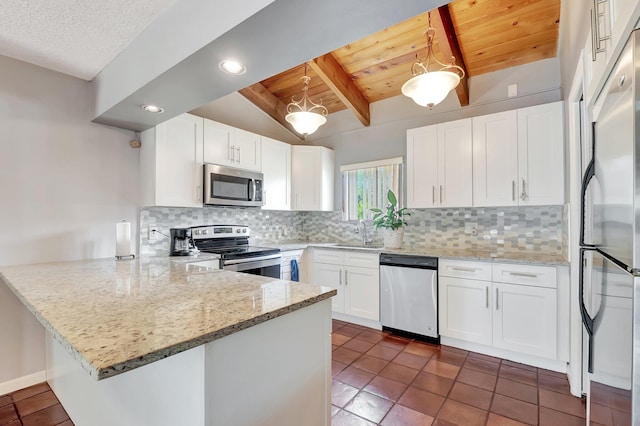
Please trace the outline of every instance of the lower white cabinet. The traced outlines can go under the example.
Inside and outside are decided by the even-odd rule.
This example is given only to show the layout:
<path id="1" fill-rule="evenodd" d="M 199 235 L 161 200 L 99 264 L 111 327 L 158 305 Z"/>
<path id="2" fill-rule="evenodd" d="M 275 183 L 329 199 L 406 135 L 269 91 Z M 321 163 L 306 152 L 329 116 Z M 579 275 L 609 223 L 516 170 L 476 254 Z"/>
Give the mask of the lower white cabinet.
<path id="1" fill-rule="evenodd" d="M 486 345 L 492 345 L 492 312 L 489 306 L 488 299 L 491 288 L 491 282 L 441 276 L 439 280 L 440 299 L 439 303 L 440 311 L 440 334 L 446 336 Z"/>
<path id="2" fill-rule="evenodd" d="M 334 312 L 341 313 L 379 322 L 379 254 L 351 252 L 338 249 L 334 250 L 328 249 L 313 249 L 312 283 L 323 285 L 337 289 L 337 295 L 332 298 L 332 308 Z"/>
<path id="3" fill-rule="evenodd" d="M 298 264 L 299 280 L 303 282 L 306 281 L 305 276 L 306 270 L 305 266 L 304 255 L 304 250 L 299 250 L 282 251 L 281 267 L 281 271 L 280 278 L 283 280 L 291 280 L 291 261 L 296 260 Z"/>
<path id="4" fill-rule="evenodd" d="M 444 336 L 538 357 L 552 359 L 556 359 L 558 355 L 557 338 L 558 334 L 557 281 L 554 267 L 441 260 L 440 266 L 440 334 Z"/>

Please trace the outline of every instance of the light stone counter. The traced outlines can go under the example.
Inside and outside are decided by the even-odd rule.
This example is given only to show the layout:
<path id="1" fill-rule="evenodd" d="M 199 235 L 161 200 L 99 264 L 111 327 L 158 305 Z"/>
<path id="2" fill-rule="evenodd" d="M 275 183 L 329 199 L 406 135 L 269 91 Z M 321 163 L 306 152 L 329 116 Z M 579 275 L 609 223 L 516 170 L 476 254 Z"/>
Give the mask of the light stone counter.
<path id="1" fill-rule="evenodd" d="M 294 242 L 283 244 L 269 244 L 267 245 L 279 248 L 283 251 L 291 250 L 304 249 L 309 247 L 326 248 L 342 250 L 368 252 L 391 253 L 413 255 L 432 256 L 445 259 L 498 262 L 555 266 L 566 266 L 570 263 L 561 255 L 527 251 L 517 252 L 498 252 L 486 250 L 460 249 L 437 249 L 412 247 L 414 248 L 387 249 L 380 247 L 359 247 L 358 245 L 348 246 L 343 243 Z"/>
<path id="2" fill-rule="evenodd" d="M 62 346 L 97 380 L 113 376 L 221 338 L 334 296 L 337 291 L 331 288 L 292 282 L 234 272 L 217 270 L 191 263 L 208 259 L 203 258 L 184 258 L 152 257 L 126 261 L 103 259 L 6 267 L 0 269 L 0 278 L 17 296 Z"/>

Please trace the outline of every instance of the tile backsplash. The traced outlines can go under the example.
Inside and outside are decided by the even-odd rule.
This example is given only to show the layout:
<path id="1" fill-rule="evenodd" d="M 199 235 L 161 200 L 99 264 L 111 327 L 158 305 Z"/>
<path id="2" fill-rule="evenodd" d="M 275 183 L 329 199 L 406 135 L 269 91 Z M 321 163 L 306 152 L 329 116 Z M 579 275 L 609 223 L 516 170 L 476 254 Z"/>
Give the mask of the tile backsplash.
<path id="1" fill-rule="evenodd" d="M 566 255 L 566 209 L 562 206 L 534 207 L 454 208 L 432 209 L 410 209 L 413 213 L 405 232 L 403 248 L 433 248 L 485 250 L 499 253 L 524 251 Z M 355 232 L 357 222 L 342 222 L 342 212 L 310 212 L 270 211 L 242 208 L 179 208 L 147 207 L 140 210 L 140 255 L 161 254 L 169 252 L 169 238 L 161 237 L 148 239 L 147 229 L 155 229 L 168 236 L 170 228 L 213 224 L 248 225 L 252 230 L 251 242 L 255 245 L 298 241 L 358 243 L 362 235 Z M 366 232 L 371 232 L 375 242 L 382 243 L 382 232 L 373 230 L 370 221 Z M 464 232 L 466 223 L 476 228 L 476 234 Z"/>

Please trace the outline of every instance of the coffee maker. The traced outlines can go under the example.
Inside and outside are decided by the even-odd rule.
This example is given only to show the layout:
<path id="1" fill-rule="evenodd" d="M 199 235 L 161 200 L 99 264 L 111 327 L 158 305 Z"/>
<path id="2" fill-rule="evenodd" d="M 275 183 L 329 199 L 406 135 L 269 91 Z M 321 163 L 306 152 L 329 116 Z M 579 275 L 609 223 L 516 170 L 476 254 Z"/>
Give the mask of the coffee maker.
<path id="1" fill-rule="evenodd" d="M 192 243 L 192 239 L 191 228 L 170 228 L 170 236 L 171 240 L 170 247 L 170 256 L 187 256 L 191 254 Z"/>

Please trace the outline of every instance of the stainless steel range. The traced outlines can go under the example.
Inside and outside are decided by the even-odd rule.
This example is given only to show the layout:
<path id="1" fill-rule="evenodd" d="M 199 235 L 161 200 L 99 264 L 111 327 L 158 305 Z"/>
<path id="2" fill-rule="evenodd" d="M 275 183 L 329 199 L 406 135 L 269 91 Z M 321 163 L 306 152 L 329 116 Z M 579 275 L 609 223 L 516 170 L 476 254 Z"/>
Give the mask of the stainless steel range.
<path id="1" fill-rule="evenodd" d="M 280 249 L 253 246 L 249 245 L 250 230 L 247 226 L 227 225 L 209 225 L 190 228 L 194 245 L 202 252 L 220 255 L 220 268 L 222 269 L 276 278 L 280 278 L 280 272 L 281 256 Z"/>

